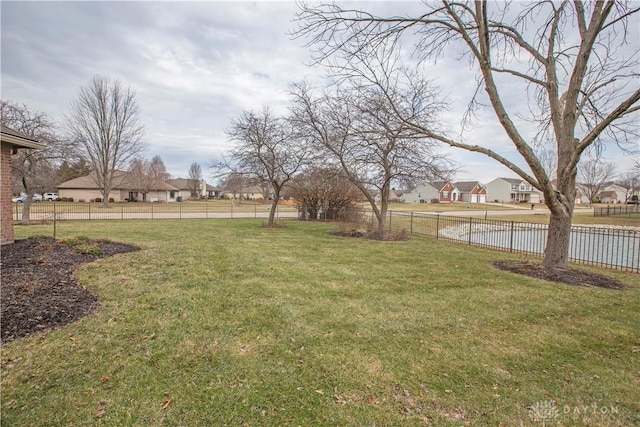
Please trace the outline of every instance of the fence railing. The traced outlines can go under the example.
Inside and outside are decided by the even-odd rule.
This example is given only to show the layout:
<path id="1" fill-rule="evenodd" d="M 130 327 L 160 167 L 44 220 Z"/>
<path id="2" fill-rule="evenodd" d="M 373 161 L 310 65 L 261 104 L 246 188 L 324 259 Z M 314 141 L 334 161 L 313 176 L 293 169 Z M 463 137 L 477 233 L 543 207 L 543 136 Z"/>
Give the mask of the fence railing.
<path id="1" fill-rule="evenodd" d="M 108 208 L 104 208 L 101 203 L 63 202 L 39 202 L 30 204 L 30 221 L 100 220 L 163 219 L 183 219 L 198 218 L 202 219 L 217 218 L 267 218 L 270 212 L 272 205 L 258 204 L 229 204 L 223 205 L 205 202 L 173 203 L 112 203 Z M 278 206 L 276 212 L 277 218 L 297 217 L 297 207 L 288 205 Z M 23 208 L 22 204 L 15 204 L 13 214 L 15 221 L 21 221 Z"/>
<path id="2" fill-rule="evenodd" d="M 597 217 L 617 215 L 634 214 L 640 214 L 640 205 L 628 204 L 630 205 L 608 205 L 605 207 L 594 207 L 594 216 Z"/>
<path id="3" fill-rule="evenodd" d="M 405 230 L 410 234 L 426 236 L 448 241 L 515 253 L 538 255 L 543 255 L 547 241 L 548 225 L 470 217 L 463 217 L 411 212 L 388 212 L 386 223 L 387 228 L 391 230 Z M 599 227 L 574 225 L 571 232 L 569 259 L 577 263 L 636 272 L 640 272 L 640 230 L 636 227 L 615 227 L 605 226 Z M 371 212 L 364 211 L 365 220 L 373 224 L 374 218 Z"/>
<path id="4" fill-rule="evenodd" d="M 388 211 L 386 227 L 391 230 L 405 230 L 410 234 L 426 236 L 449 241 L 515 253 L 542 255 L 546 246 L 548 225 L 474 217 L 464 217 L 425 213 Z M 268 218 L 272 205 L 222 205 L 206 203 L 124 203 L 114 204 L 104 209 L 100 203 L 41 202 L 31 204 L 31 220 L 42 221 L 97 220 L 163 219 Z M 583 226 L 573 225 L 571 237 L 569 259 L 578 263 L 636 272 L 640 272 L 640 231 L 637 227 Z M 303 209 L 288 205 L 281 205 L 276 211 L 277 219 L 304 219 Z M 347 215 L 352 218 L 360 216 L 365 222 L 373 225 L 375 221 L 373 213 L 368 210 L 359 210 L 357 215 L 352 213 Z M 14 220 L 21 220 L 22 205 L 15 205 Z"/>

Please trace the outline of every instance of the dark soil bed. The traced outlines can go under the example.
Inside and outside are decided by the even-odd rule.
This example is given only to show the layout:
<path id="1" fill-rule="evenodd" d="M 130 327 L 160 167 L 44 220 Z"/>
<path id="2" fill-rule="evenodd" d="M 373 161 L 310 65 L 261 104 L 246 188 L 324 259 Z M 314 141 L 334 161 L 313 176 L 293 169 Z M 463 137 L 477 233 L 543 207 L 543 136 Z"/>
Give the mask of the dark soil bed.
<path id="1" fill-rule="evenodd" d="M 571 285 L 589 287 L 596 287 L 617 290 L 625 289 L 623 283 L 615 279 L 608 277 L 583 271 L 570 268 L 564 269 L 547 269 L 540 264 L 528 262 L 508 261 L 493 262 L 493 266 L 498 269 L 524 275 L 549 281 L 558 282 Z"/>
<path id="2" fill-rule="evenodd" d="M 117 254 L 139 250 L 137 247 L 120 243 L 101 241 L 85 241 L 80 245 L 67 244 L 50 238 L 31 238 L 23 240 L 18 240 L 13 244 L 1 246 L 1 259 L 0 312 L 1 342 L 7 342 L 40 331 L 62 327 L 92 312 L 98 305 L 98 298 L 75 281 L 74 274 L 77 268 L 82 264 Z"/>

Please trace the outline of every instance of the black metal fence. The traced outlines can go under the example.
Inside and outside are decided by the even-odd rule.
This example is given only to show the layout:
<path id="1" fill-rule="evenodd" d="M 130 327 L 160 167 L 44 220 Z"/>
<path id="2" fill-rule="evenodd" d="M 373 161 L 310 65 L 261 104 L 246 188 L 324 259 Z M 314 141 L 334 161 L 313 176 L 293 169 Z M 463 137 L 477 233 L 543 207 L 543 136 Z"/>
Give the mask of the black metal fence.
<path id="1" fill-rule="evenodd" d="M 180 219 L 239 218 L 267 218 L 271 210 L 271 205 L 259 204 L 225 204 L 204 202 L 166 203 L 111 203 L 107 209 L 100 203 L 64 202 L 40 202 L 31 204 L 29 219 L 33 221 L 102 220 L 159 219 Z M 277 218 L 297 217 L 297 207 L 289 205 L 278 206 L 276 212 Z M 22 218 L 23 204 L 14 204 L 14 221 L 20 221 Z"/>
<path id="2" fill-rule="evenodd" d="M 617 215 L 634 214 L 640 214 L 640 205 L 627 204 L 629 205 L 609 205 L 602 207 L 594 207 L 594 216 L 597 217 Z"/>
<path id="3" fill-rule="evenodd" d="M 547 239 L 548 225 L 470 217 L 463 217 L 411 212 L 388 212 L 386 227 L 393 231 L 405 230 L 410 234 L 426 236 L 449 241 L 514 253 L 537 255 L 544 255 Z M 640 230 L 636 227 L 587 226 L 573 225 L 571 234 L 569 259 L 577 263 L 636 272 L 640 272 Z M 374 219 L 372 213 L 367 213 L 366 221 L 373 225 Z"/>
<path id="4" fill-rule="evenodd" d="M 393 231 L 405 230 L 410 234 L 426 236 L 449 241 L 515 253 L 542 255 L 546 246 L 547 234 L 547 225 L 473 217 L 464 217 L 425 213 L 388 211 L 386 227 Z M 223 205 L 205 202 L 183 203 L 143 203 L 113 204 L 107 209 L 99 203 L 40 202 L 31 204 L 31 220 L 53 222 L 75 220 L 183 219 L 196 218 L 206 219 L 225 218 L 267 218 L 272 206 L 263 204 Z M 636 272 L 640 272 L 640 231 L 637 227 L 585 226 L 574 225 L 572 230 L 569 256 L 572 262 Z M 296 206 L 282 204 L 275 213 L 278 219 L 305 219 Z M 360 217 L 364 224 L 373 225 L 375 221 L 372 211 L 363 209 L 348 214 L 350 218 Z M 22 218 L 22 205 L 15 204 L 14 221 Z"/>

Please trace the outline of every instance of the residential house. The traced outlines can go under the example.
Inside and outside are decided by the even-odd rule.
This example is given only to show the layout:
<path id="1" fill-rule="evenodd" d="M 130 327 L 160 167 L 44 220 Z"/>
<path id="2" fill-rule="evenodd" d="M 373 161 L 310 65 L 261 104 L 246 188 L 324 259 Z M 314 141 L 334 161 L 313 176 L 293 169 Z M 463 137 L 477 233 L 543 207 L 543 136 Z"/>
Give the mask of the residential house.
<path id="1" fill-rule="evenodd" d="M 525 181 L 519 178 L 497 178 L 486 185 L 487 199 L 490 201 L 520 203 L 541 203 L 541 198 L 540 193 Z"/>
<path id="2" fill-rule="evenodd" d="M 392 190 L 389 191 L 389 202 L 399 202 L 403 201 L 403 196 L 404 192 L 402 191 L 392 189 Z M 382 202 L 381 201 L 381 195 L 379 191 L 375 196 L 374 199 L 376 203 Z"/>
<path id="3" fill-rule="evenodd" d="M 427 203 L 434 199 L 439 199 L 438 190 L 432 186 L 428 183 L 424 183 L 417 186 L 412 190 L 403 194 L 403 198 L 404 202 L 409 203 Z"/>
<path id="4" fill-rule="evenodd" d="M 604 203 L 611 204 L 620 203 L 616 191 L 600 191 L 596 197 L 599 199 L 600 203 Z"/>
<path id="5" fill-rule="evenodd" d="M 437 182 L 431 182 L 430 185 L 438 190 L 438 199 L 440 203 L 455 202 L 459 200 L 459 191 L 451 182 L 445 181 L 439 181 Z"/>
<path id="6" fill-rule="evenodd" d="M 487 192 L 485 187 L 484 187 L 477 181 L 461 181 L 455 183 L 454 186 L 458 189 L 459 193 L 459 200 L 463 202 L 472 203 L 486 203 L 486 196 Z"/>
<path id="7" fill-rule="evenodd" d="M 197 186 L 194 186 L 194 180 L 181 178 L 174 179 L 170 179 L 165 182 L 175 187 L 179 190 L 179 197 L 181 197 L 181 200 L 197 200 L 208 197 L 207 185 L 204 180 L 200 180 L 197 184 Z"/>
<path id="8" fill-rule="evenodd" d="M 220 198 L 222 192 L 220 188 L 206 184 L 205 183 L 206 197 L 209 199 L 216 198 Z"/>
<path id="9" fill-rule="evenodd" d="M 13 181 L 11 171 L 12 159 L 11 155 L 17 153 L 17 149 L 30 149 L 41 150 L 46 148 L 46 145 L 42 144 L 35 138 L 27 136 L 2 125 L 0 136 L 1 161 L 0 170 L 0 207 L 1 212 L 0 225 L 0 245 L 8 244 L 14 242 L 14 237 L 12 203 L 12 195 Z"/>
<path id="10" fill-rule="evenodd" d="M 176 201 L 180 193 L 179 189 L 166 182 L 159 182 L 147 193 L 143 194 L 138 186 L 134 184 L 130 176 L 124 171 L 116 171 L 114 179 L 114 184 L 109 196 L 114 202 L 137 201 L 164 202 L 171 202 Z M 91 175 L 86 175 L 62 183 L 58 185 L 58 193 L 60 198 L 71 198 L 75 201 L 93 201 L 103 197 L 100 189 Z"/>
<path id="11" fill-rule="evenodd" d="M 423 183 L 412 190 L 403 194 L 402 199 L 405 202 L 411 203 L 450 202 L 459 200 L 459 191 L 452 183 L 444 181 L 436 182 Z"/>
<path id="12" fill-rule="evenodd" d="M 602 203 L 623 203 L 626 201 L 628 192 L 627 189 L 623 186 L 611 181 L 612 182 L 606 182 L 603 187 L 601 193 L 597 195 Z M 612 197 L 612 195 L 602 194 L 608 192 L 615 192 L 615 198 Z M 604 202 L 603 198 L 608 198 L 613 201 L 608 202 Z"/>

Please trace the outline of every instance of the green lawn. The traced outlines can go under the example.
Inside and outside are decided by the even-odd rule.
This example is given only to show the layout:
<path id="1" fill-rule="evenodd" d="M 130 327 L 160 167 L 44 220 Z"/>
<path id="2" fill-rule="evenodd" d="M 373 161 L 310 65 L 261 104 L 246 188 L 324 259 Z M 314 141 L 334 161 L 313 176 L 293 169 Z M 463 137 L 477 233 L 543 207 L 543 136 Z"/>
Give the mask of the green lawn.
<path id="1" fill-rule="evenodd" d="M 2 426 L 92 425 L 116 426 L 303 425 L 542 425 L 531 420 L 529 406 L 554 401 L 559 425 L 640 425 L 640 282 L 637 275 L 603 271 L 628 285 L 624 292 L 559 285 L 495 270 L 488 263 L 511 257 L 507 254 L 416 237 L 404 242 L 379 242 L 330 236 L 331 225 L 290 221 L 281 229 L 263 229 L 259 220 L 138 221 L 60 222 L 58 237 L 85 236 L 138 244 L 144 250 L 101 260 L 80 268 L 78 280 L 98 295 L 102 304 L 96 313 L 64 329 L 2 345 Z M 16 227 L 17 237 L 50 233 L 51 225 Z"/>

